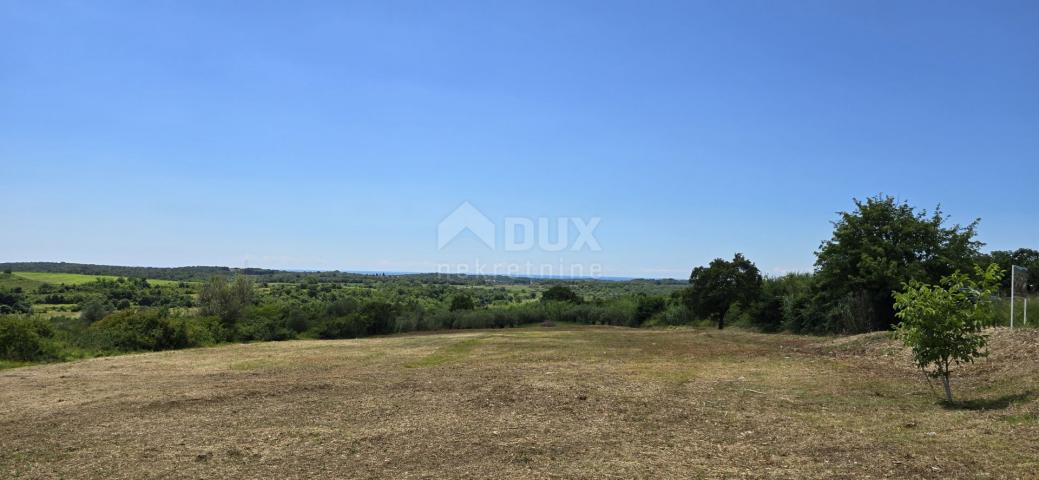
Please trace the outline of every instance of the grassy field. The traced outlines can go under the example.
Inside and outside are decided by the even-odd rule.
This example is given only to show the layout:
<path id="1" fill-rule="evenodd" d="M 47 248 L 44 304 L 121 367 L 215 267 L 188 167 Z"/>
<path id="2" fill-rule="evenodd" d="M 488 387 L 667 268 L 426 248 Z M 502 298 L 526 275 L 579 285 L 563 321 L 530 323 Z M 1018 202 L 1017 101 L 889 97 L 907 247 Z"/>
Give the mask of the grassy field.
<path id="1" fill-rule="evenodd" d="M 993 356 L 963 370 L 953 386 L 962 403 L 949 407 L 938 403 L 940 393 L 911 366 L 904 350 L 881 334 L 832 339 L 735 331 L 626 329 L 609 327 L 542 327 L 385 337 L 355 340 L 264 343 L 113 357 L 0 371 L 0 478 L 316 478 L 1034 478 L 1039 470 L 1039 331 L 993 332 Z"/>
<path id="2" fill-rule="evenodd" d="M 0 272 L 0 288 L 5 289 L 9 289 L 20 288 L 24 291 L 30 291 L 35 289 L 45 283 L 43 282 L 31 279 L 16 273 L 6 273 Z"/>
<path id="3" fill-rule="evenodd" d="M 35 272 L 12 272 L 10 276 L 33 282 L 37 285 L 42 283 L 55 284 L 78 285 L 94 281 L 100 279 L 114 280 L 119 277 L 103 275 L 88 275 L 65 273 Z M 148 279 L 148 282 L 156 285 L 176 285 L 180 282 L 169 280 Z"/>

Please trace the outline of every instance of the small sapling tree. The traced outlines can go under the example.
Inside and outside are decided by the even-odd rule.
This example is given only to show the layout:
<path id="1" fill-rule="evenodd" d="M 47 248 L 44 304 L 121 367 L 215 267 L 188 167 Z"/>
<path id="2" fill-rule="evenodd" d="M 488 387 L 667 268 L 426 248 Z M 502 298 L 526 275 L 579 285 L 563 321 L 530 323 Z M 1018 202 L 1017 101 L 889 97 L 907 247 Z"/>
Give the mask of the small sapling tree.
<path id="1" fill-rule="evenodd" d="M 950 375 L 953 364 L 972 363 L 975 358 L 986 356 L 987 337 L 981 332 L 992 316 L 991 303 L 1004 272 L 996 265 L 991 265 L 986 270 L 975 266 L 975 278 L 959 272 L 943 277 L 937 286 L 914 282 L 904 285 L 903 291 L 894 293 L 896 315 L 901 321 L 896 327 L 896 335 L 908 346 L 912 348 L 914 359 L 918 366 L 929 375 L 942 380 L 947 402 L 953 401 L 950 383 Z"/>

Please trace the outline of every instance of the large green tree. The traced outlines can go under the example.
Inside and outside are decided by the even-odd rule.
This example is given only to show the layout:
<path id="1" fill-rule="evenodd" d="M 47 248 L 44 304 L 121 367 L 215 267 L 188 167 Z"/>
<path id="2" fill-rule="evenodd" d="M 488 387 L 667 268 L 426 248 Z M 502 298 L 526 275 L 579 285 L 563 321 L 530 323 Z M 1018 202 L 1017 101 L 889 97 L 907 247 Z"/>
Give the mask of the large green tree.
<path id="1" fill-rule="evenodd" d="M 205 316 L 218 316 L 226 331 L 225 335 L 230 335 L 234 332 L 238 321 L 242 318 L 247 307 L 252 305 L 254 297 L 253 281 L 244 275 L 238 275 L 229 283 L 225 277 L 219 276 L 212 277 L 208 282 L 203 285 L 199 292 L 198 302 L 201 314 Z"/>
<path id="2" fill-rule="evenodd" d="M 574 291 L 570 287 L 562 285 L 554 285 L 542 293 L 542 301 L 545 302 L 551 301 L 566 302 L 578 304 L 582 302 L 582 298 Z"/>
<path id="3" fill-rule="evenodd" d="M 683 295 L 685 303 L 694 314 L 703 318 L 716 319 L 719 330 L 724 328 L 726 315 L 733 304 L 739 302 L 746 306 L 760 297 L 762 278 L 756 266 L 740 253 L 736 253 L 732 261 L 728 261 L 717 257 L 707 266 L 696 267 L 692 272 L 689 280 L 690 286 Z"/>
<path id="4" fill-rule="evenodd" d="M 957 270 L 966 271 L 972 266 L 982 244 L 974 239 L 979 219 L 966 226 L 947 224 L 948 219 L 938 206 L 933 213 L 916 210 L 906 202 L 900 202 L 889 196 L 875 196 L 862 201 L 855 199 L 855 211 L 839 213 L 831 240 L 824 241 L 816 254 L 816 300 L 825 316 L 823 329 L 833 331 L 863 331 L 889 329 L 895 321 L 893 292 L 912 280 L 933 283 Z"/>

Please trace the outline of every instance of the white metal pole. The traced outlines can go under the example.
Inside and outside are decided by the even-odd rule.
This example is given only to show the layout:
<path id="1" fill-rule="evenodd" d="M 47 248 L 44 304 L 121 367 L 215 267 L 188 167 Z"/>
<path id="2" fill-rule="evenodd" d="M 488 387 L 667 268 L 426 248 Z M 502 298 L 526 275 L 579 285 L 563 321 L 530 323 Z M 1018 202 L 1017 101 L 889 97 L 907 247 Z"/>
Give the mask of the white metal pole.
<path id="1" fill-rule="evenodd" d="M 1011 283 L 1011 294 L 1010 301 L 1011 299 L 1010 310 L 1010 328 L 1013 329 L 1014 321 L 1014 295 L 1015 277 L 1016 269 L 1013 263 L 1011 267 L 1012 272 Z"/>

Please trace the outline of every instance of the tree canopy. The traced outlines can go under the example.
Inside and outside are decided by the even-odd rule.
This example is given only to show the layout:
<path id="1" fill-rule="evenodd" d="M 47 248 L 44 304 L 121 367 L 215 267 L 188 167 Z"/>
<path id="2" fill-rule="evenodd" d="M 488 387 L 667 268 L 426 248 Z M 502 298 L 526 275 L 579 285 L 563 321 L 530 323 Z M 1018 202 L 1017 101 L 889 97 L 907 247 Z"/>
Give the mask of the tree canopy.
<path id="1" fill-rule="evenodd" d="M 245 276 L 239 274 L 232 282 L 228 282 L 224 277 L 218 276 L 212 278 L 199 290 L 198 302 L 201 314 L 205 316 L 217 316 L 227 329 L 233 329 L 235 325 L 242 317 L 247 307 L 253 303 L 254 292 L 252 280 Z"/>
<path id="2" fill-rule="evenodd" d="M 863 331 L 889 329 L 895 320 L 892 293 L 905 283 L 915 280 L 932 283 L 956 271 L 968 271 L 977 257 L 982 243 L 974 240 L 978 219 L 966 226 L 946 224 L 948 219 L 938 206 L 930 215 L 926 210 L 916 211 L 913 207 L 890 196 L 875 196 L 862 201 L 856 199 L 854 212 L 839 212 L 840 218 L 835 222 L 832 238 L 822 243 L 817 253 L 816 269 L 818 300 L 823 304 L 829 331 Z"/>
<path id="3" fill-rule="evenodd" d="M 476 306 L 473 297 L 467 293 L 463 292 L 452 297 L 449 309 L 450 311 L 467 310 L 473 310 Z"/>
<path id="4" fill-rule="evenodd" d="M 542 301 L 557 301 L 573 303 L 581 303 L 582 301 L 581 297 L 569 287 L 562 285 L 554 285 L 542 293 Z"/>
<path id="5" fill-rule="evenodd" d="M 732 261 L 716 258 L 707 266 L 696 267 L 692 272 L 690 278 L 690 287 L 684 296 L 685 302 L 691 311 L 704 318 L 716 319 L 719 329 L 724 327 L 726 314 L 734 303 L 739 302 L 748 305 L 760 296 L 762 285 L 762 278 L 756 266 L 741 253 L 736 253 Z"/>

